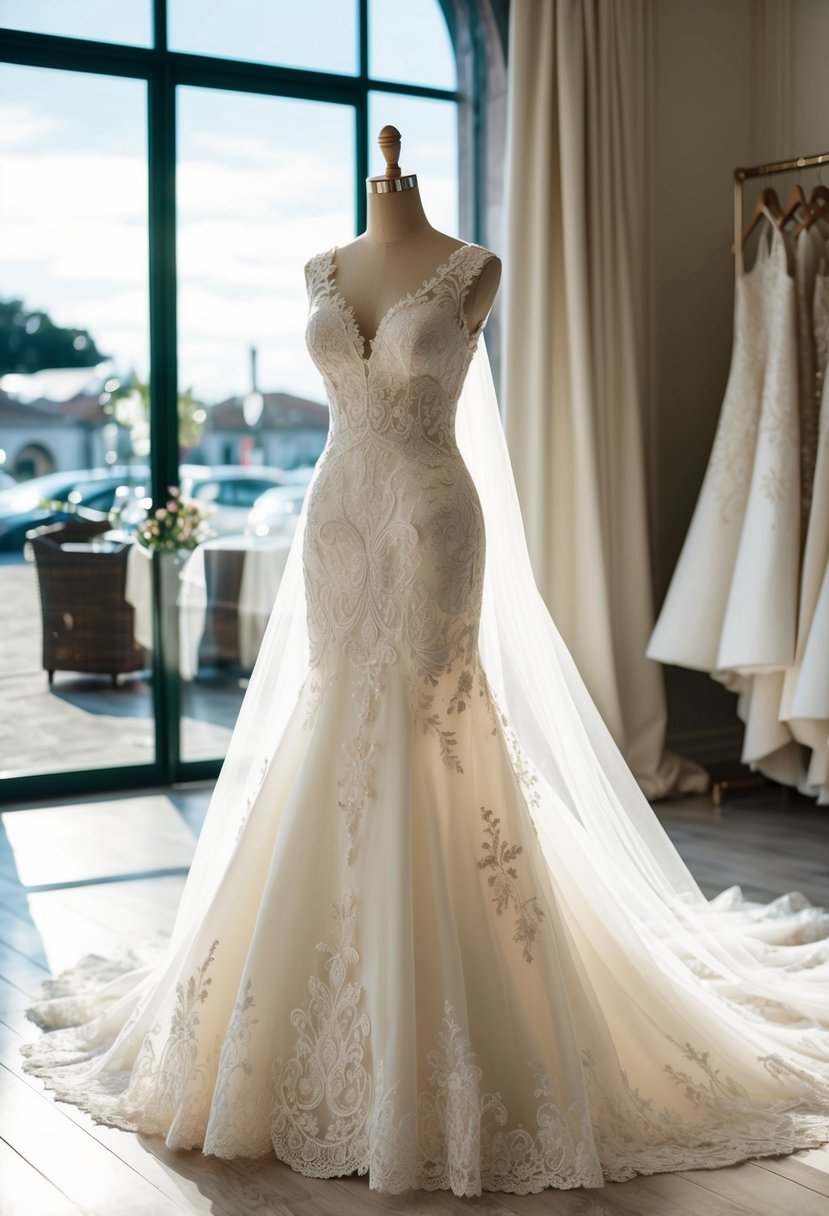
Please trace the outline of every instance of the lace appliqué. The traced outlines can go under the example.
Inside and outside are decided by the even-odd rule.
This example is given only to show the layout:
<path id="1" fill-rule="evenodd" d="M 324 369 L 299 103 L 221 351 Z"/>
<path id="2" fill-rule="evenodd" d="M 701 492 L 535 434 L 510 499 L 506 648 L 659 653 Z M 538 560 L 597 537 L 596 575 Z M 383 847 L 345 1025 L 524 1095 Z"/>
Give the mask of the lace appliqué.
<path id="1" fill-rule="evenodd" d="M 346 840 L 345 861 L 350 864 L 353 854 L 356 829 L 367 801 L 373 796 L 374 769 L 371 761 L 377 745 L 370 735 L 371 724 L 375 717 L 381 689 L 380 675 L 381 663 L 375 659 L 360 663 L 357 667 L 357 674 L 352 684 L 351 695 L 357 702 L 356 716 L 357 730 L 350 740 L 341 745 L 342 769 L 337 785 L 342 794 L 336 803 L 344 817 Z"/>
<path id="2" fill-rule="evenodd" d="M 208 999 L 212 978 L 209 974 L 219 942 L 217 938 L 212 944 L 207 955 L 186 982 L 176 984 L 176 1003 L 161 1053 L 157 1056 L 155 1044 L 162 1032 L 158 1022 L 145 1037 L 132 1076 L 132 1081 L 120 1104 L 120 1112 L 139 1123 L 142 1132 L 165 1136 L 168 1147 L 189 1148 L 202 1144 L 204 1118 L 209 1105 L 212 1080 L 220 1043 L 216 1042 L 204 1058 L 199 1059 L 198 1031 L 200 1024 L 199 1009 Z"/>
<path id="3" fill-rule="evenodd" d="M 333 909 L 337 930 L 336 945 L 321 941 L 316 949 L 327 954 L 327 981 L 313 975 L 308 982 L 308 1001 L 293 1012 L 290 1019 L 298 1034 L 294 1055 L 286 1060 L 276 1059 L 273 1069 L 276 1103 L 271 1125 L 271 1138 L 278 1157 L 309 1177 L 329 1177 L 368 1170 L 369 1146 L 367 1128 L 372 1096 L 371 1077 L 363 1062 L 363 1046 L 371 1031 L 368 1017 L 360 1008 L 362 986 L 348 976 L 360 959 L 354 944 L 356 917 L 353 895 L 348 891 Z"/>
<path id="4" fill-rule="evenodd" d="M 760 495 L 774 507 L 776 519 L 781 504 L 787 500 L 798 472 L 799 427 L 796 371 L 789 332 L 795 321 L 794 283 L 788 273 L 786 248 L 782 234 L 774 232 L 771 247 L 761 246 L 757 264 L 740 279 L 738 305 L 735 315 L 735 344 L 733 361 L 708 468 L 724 524 L 745 509 L 751 492 L 752 475 L 758 443 L 765 442 L 767 467 L 758 484 Z M 764 375 L 767 365 L 773 367 L 776 384 L 765 383 Z"/>
<path id="5" fill-rule="evenodd" d="M 263 1086 L 254 1073 L 251 1051 L 253 1029 L 259 1022 L 252 1012 L 255 1008 L 252 979 L 248 978 L 236 1002 L 223 1044 L 203 1149 L 205 1153 L 229 1159 L 237 1156 L 258 1157 L 272 1151 L 269 1124 L 273 1100 L 270 1085 Z"/>
<path id="6" fill-rule="evenodd" d="M 523 851 L 523 845 L 511 845 L 501 837 L 501 821 L 490 808 L 481 806 L 480 810 L 484 825 L 483 855 L 478 861 L 479 870 L 491 870 L 486 881 L 493 892 L 492 898 L 499 917 L 512 905 L 516 915 L 514 941 L 521 944 L 523 956 L 528 963 L 533 961 L 532 949 L 539 933 L 544 914 L 538 904 L 536 895 L 522 900 L 518 882 L 518 873 L 513 863 Z"/>
<path id="7" fill-rule="evenodd" d="M 482 594 L 485 540 L 482 514 L 474 484 L 454 442 L 454 418 L 459 393 L 478 336 L 470 333 L 462 311 L 466 295 L 492 254 L 478 246 L 460 246 L 420 289 L 396 303 L 383 317 L 367 358 L 352 309 L 334 286 L 334 250 L 311 259 L 306 268 L 310 310 L 307 339 L 312 356 L 326 379 L 332 418 L 325 465 L 317 477 L 309 501 L 303 552 L 311 665 L 347 669 L 357 707 L 357 727 L 342 748 L 337 802 L 343 815 L 346 861 L 352 860 L 358 826 L 374 788 L 372 724 L 376 716 L 383 668 L 396 664 L 405 670 L 413 715 L 438 744 L 444 765 L 453 772 L 464 772 L 453 722 L 467 705 L 477 662 L 475 650 Z"/>
<path id="8" fill-rule="evenodd" d="M 429 1088 L 418 1096 L 417 1109 L 398 1116 L 395 1109 L 396 1087 L 383 1093 L 383 1068 L 378 1066 L 378 1099 L 372 1123 L 371 1186 L 395 1194 L 410 1188 L 425 1190 L 448 1189 L 462 1196 L 480 1195 L 482 1190 L 525 1194 L 553 1187 L 600 1186 L 603 1178 L 593 1151 L 588 1114 L 584 1103 L 574 1103 L 567 1111 L 561 1105 L 554 1081 L 536 1062 L 528 1062 L 536 1077 L 535 1096 L 539 1101 L 535 1134 L 519 1125 L 508 1130 L 509 1113 L 499 1093 L 482 1091 L 483 1076 L 469 1039 L 457 1022 L 451 1002 L 445 1001 L 437 1047 L 428 1054 Z"/>
<path id="9" fill-rule="evenodd" d="M 715 1168 L 751 1158 L 780 1155 L 825 1142 L 829 1102 L 810 1076 L 785 1064 L 777 1055 L 757 1058 L 769 1075 L 800 1092 L 800 1098 L 779 1101 L 753 1101 L 743 1086 L 716 1068 L 708 1051 L 702 1051 L 687 1042 L 683 1044 L 664 1036 L 695 1071 L 664 1064 L 664 1072 L 699 1112 L 699 1120 L 691 1121 L 672 1108 L 657 1109 L 652 1099 L 645 1099 L 623 1071 L 620 1089 L 611 1090 L 599 1079 L 599 1071 L 591 1051 L 582 1052 L 582 1061 L 590 1095 L 593 1132 L 606 1181 L 625 1181 L 638 1175 L 698 1168 Z"/>

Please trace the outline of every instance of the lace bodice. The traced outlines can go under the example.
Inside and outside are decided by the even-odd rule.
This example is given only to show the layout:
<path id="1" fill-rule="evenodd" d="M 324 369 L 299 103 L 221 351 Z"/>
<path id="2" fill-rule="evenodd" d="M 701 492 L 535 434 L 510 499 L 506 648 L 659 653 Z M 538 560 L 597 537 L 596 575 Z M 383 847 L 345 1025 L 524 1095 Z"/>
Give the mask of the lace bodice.
<path id="1" fill-rule="evenodd" d="M 482 324 L 471 330 L 463 313 L 466 297 L 493 253 L 480 246 L 471 244 L 458 246 L 434 275 L 387 310 L 367 351 L 352 309 L 334 284 L 336 248 L 314 255 L 305 267 L 310 309 L 306 338 L 310 354 L 324 378 L 331 409 L 330 442 L 347 440 L 369 430 L 395 444 L 406 444 L 417 450 L 454 452 L 454 411 Z"/>
<path id="2" fill-rule="evenodd" d="M 464 301 L 486 262 L 495 256 L 478 245 L 461 245 L 420 287 L 388 308 L 367 351 L 352 309 L 334 285 L 335 249 L 317 255 L 305 266 L 309 297 L 308 348 L 325 380 L 331 411 L 329 437 L 309 496 L 303 554 L 311 666 L 320 689 L 330 680 L 347 680 L 358 708 L 356 734 L 343 746 L 347 764 L 341 779 L 341 804 L 346 816 L 350 860 L 355 831 L 374 781 L 372 751 L 382 745 L 375 718 L 390 669 L 405 678 L 413 718 L 437 740 L 444 765 L 460 770 L 455 731 L 457 717 L 482 675 L 477 659 L 477 638 L 483 587 L 485 539 L 482 512 L 474 485 L 455 442 L 455 411 L 481 327 L 470 329 L 464 314 Z"/>

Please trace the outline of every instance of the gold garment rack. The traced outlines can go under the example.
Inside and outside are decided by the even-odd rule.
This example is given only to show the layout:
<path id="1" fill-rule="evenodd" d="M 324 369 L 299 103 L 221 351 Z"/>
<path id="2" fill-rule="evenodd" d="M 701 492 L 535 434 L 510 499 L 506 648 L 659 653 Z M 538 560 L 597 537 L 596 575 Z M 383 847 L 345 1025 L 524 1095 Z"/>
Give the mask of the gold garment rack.
<path id="1" fill-rule="evenodd" d="M 829 163 L 829 152 L 795 158 L 746 168 L 740 166 L 734 170 L 734 237 L 735 267 L 737 276 L 741 275 L 743 270 L 742 242 L 743 220 L 743 186 L 745 181 L 753 178 L 770 176 L 775 174 L 813 168 Z"/>

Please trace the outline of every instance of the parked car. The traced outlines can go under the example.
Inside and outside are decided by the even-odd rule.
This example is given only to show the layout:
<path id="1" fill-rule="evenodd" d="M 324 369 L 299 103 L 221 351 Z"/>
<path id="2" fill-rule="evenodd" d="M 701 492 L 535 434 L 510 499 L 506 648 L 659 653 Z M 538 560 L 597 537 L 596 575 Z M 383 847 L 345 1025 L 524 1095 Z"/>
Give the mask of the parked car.
<path id="1" fill-rule="evenodd" d="M 30 479 L 0 492 L 0 551 L 23 550 L 26 534 L 30 529 L 80 516 L 87 519 L 105 519 L 112 508 L 120 487 L 132 487 L 143 494 L 149 491 L 149 468 L 143 466 L 114 466 L 88 470 L 76 470 L 50 474 Z M 67 509 L 40 505 L 44 501 L 69 504 Z"/>
<path id="2" fill-rule="evenodd" d="M 275 535 L 289 538 L 293 535 L 307 490 L 307 482 L 303 484 L 293 484 L 274 487 L 266 491 L 256 501 L 249 515 L 246 531 L 257 536 Z"/>
<path id="3" fill-rule="evenodd" d="M 280 469 L 264 467 L 227 465 L 214 467 L 182 477 L 181 487 L 183 495 L 213 509 L 207 519 L 208 528 L 217 535 L 241 534 L 245 531 L 251 509 L 262 494 L 275 487 L 283 485 L 286 480 L 286 473 Z"/>

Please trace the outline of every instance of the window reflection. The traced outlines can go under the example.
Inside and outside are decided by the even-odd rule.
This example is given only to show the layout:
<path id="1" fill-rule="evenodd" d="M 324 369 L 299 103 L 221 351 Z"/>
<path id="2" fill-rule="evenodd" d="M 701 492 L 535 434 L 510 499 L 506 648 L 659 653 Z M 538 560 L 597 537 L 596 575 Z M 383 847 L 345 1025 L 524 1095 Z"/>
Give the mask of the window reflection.
<path id="1" fill-rule="evenodd" d="M 324 389 L 303 342 L 307 311 L 303 263 L 315 252 L 351 238 L 354 222 L 354 111 L 349 107 L 187 89 L 179 92 L 179 395 L 190 393 L 199 425 L 185 428 L 179 409 L 183 493 L 206 507 L 211 536 L 182 567 L 178 595 L 180 615 L 179 661 L 182 680 L 182 755 L 187 761 L 223 755 L 269 616 L 313 466 L 324 445 L 329 422 Z"/>

